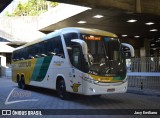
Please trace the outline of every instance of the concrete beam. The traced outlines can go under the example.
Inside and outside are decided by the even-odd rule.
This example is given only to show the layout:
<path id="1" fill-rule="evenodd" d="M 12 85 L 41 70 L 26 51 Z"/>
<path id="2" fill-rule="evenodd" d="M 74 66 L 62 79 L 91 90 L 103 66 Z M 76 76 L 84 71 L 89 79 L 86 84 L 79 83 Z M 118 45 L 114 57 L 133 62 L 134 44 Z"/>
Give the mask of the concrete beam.
<path id="1" fill-rule="evenodd" d="M 1 12 L 14 0 L 1 0 L 0 3 L 0 12 Z"/>
<path id="2" fill-rule="evenodd" d="M 160 6 L 159 8 L 160 4 L 160 0 L 97 0 L 99 1 L 95 0 L 49 0 L 47 1 L 52 1 L 56 2 L 72 4 L 84 6 L 95 8 L 114 8 L 124 10 L 131 12 L 142 13 L 149 13 L 157 15 L 160 15 Z"/>
<path id="3" fill-rule="evenodd" d="M 79 5 L 84 6 L 95 8 L 103 8 L 110 7 L 122 9 L 131 11 L 135 9 L 135 5 L 133 4 L 135 4 L 135 0 L 97 0 L 99 1 L 95 0 L 47 0 L 50 1 L 54 1 L 64 3 Z"/>
<path id="4" fill-rule="evenodd" d="M 160 15 L 160 0 L 141 0 L 141 7 L 142 13 L 148 13 L 158 15 Z"/>

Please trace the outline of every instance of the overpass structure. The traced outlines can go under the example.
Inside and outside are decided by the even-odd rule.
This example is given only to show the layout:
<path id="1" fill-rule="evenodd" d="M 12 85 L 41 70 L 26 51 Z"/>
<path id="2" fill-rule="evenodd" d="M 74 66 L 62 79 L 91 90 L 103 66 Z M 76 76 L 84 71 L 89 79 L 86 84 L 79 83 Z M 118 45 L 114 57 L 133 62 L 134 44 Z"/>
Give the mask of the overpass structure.
<path id="1" fill-rule="evenodd" d="M 1 0 L 0 3 L 0 12 L 1 12 L 14 0 Z"/>
<path id="2" fill-rule="evenodd" d="M 97 0 L 99 1 L 95 0 L 47 0 L 50 1 L 54 1 L 63 3 L 72 4 L 83 6 L 85 6 L 93 8 L 99 8 L 101 9 L 112 8 L 124 10 L 129 12 L 140 13 L 148 13 L 158 15 L 160 15 L 160 11 L 159 13 L 160 7 L 159 8 L 160 4 L 160 1 L 158 0 Z"/>
<path id="3" fill-rule="evenodd" d="M 47 1 L 51 1 L 71 4 L 89 7 L 92 8 L 66 19 L 61 21 L 60 22 L 51 24 L 45 27 L 38 29 L 43 32 L 48 33 L 60 28 L 73 26 L 76 27 L 84 27 L 95 28 L 104 30 L 112 32 L 117 34 L 123 42 L 126 42 L 132 44 L 136 49 L 137 54 L 135 54 L 139 57 L 144 56 L 156 56 L 156 57 L 160 55 L 160 46 L 159 48 L 160 42 L 160 11 L 160 1 L 158 0 L 97 0 L 49 0 Z"/>
<path id="4" fill-rule="evenodd" d="M 96 109 L 120 109 L 118 108 L 124 109 L 124 113 L 127 113 L 126 109 L 144 110 L 145 109 L 149 111 L 159 110 L 160 106 L 159 104 L 160 88 L 160 21 L 160 0 L 48 0 L 50 1 L 54 1 L 71 4 L 84 6 L 79 12 L 75 11 L 80 7 L 73 6 L 74 8 L 69 7 L 67 11 L 67 5 L 62 5 L 62 9 L 57 9 L 48 13 L 44 14 L 33 20 L 35 18 L 27 18 L 23 17 L 14 19 L 7 21 L 5 18 L 0 20 L 0 74 L 11 76 L 11 68 L 5 67 L 6 61 L 11 58 L 11 53 L 13 49 L 6 44 L 10 41 L 9 45 L 17 44 L 18 45 L 24 43 L 24 39 L 28 42 L 30 38 L 27 34 L 23 34 L 29 30 L 30 30 L 32 39 L 34 34 L 42 32 L 46 34 L 55 30 L 66 27 L 84 27 L 95 28 L 104 30 L 112 32 L 117 34 L 122 42 L 130 43 L 135 47 L 136 57 L 131 59 L 131 63 L 126 59 L 128 71 L 128 90 L 126 94 L 118 95 L 105 96 L 98 98 L 91 99 L 91 97 L 88 98 L 80 96 L 76 97 L 76 99 L 79 98 L 78 102 L 73 101 L 73 103 L 69 99 L 69 103 L 66 103 L 67 101 L 58 100 L 57 97 L 53 96 L 53 92 L 48 91 L 48 89 L 41 94 L 42 90 L 38 91 L 36 90 L 31 92 L 33 93 L 31 97 L 44 98 L 39 102 L 35 102 L 33 105 L 33 101 L 15 104 L 10 104 L 10 108 L 14 109 L 19 107 L 26 109 L 30 108 L 33 109 L 42 108 L 58 109 L 63 107 L 65 109 L 92 109 L 97 111 Z M 2 97 L 1 101 L 0 101 L 0 105 L 6 109 L 6 105 L 1 103 L 1 102 L 5 101 L 5 103 L 12 101 L 9 103 L 15 103 L 11 98 L 14 97 L 14 100 L 21 100 L 23 96 L 14 96 L 10 93 L 18 93 L 21 91 L 18 89 L 15 90 L 15 85 L 10 85 L 12 84 L 9 79 L 1 79 L 0 85 L 2 89 L 0 90 Z M 0 0 L 0 13 L 7 4 L 7 1 L 9 0 Z M 23 30 L 22 34 L 17 36 L 17 30 Z M 22 21 L 26 23 L 22 23 L 18 26 L 16 22 L 20 22 Z M 121 117 L 129 117 L 124 115 Z M 11 88 L 14 89 L 10 92 Z M 107 116 L 101 115 L 103 117 Z M 6 27 L 6 30 L 3 28 Z M 5 99 L 6 95 L 6 101 L 3 98 Z M 60 13 L 64 13 L 63 15 Z M 104 114 L 104 110 L 102 111 Z"/>
<path id="5" fill-rule="evenodd" d="M 61 13 L 60 15 L 54 13 L 46 19 L 50 19 L 46 22 L 46 24 L 42 17 L 42 19 L 38 20 L 38 30 L 45 33 L 48 33 L 61 28 L 68 27 L 84 27 L 95 28 L 112 32 L 118 35 L 122 41 L 123 42 L 129 43 L 133 45 L 135 47 L 137 54 L 136 54 L 138 57 L 143 56 L 156 56 L 156 57 L 160 55 L 160 16 L 159 18 L 160 12 L 160 1 L 158 0 L 97 0 L 47 0 L 50 1 L 72 4 L 77 5 L 84 6 L 89 8 L 91 9 L 86 9 L 81 12 L 78 12 L 62 19 L 55 22 L 52 20 L 57 19 L 57 17 L 62 17 Z M 0 7 L 1 10 L 13 0 L 9 0 L 10 2 L 4 1 L 0 2 L 1 6 Z M 65 14 L 68 14 L 72 11 L 68 11 L 66 9 Z M 73 11 L 77 9 L 76 8 L 72 10 Z M 40 22 L 43 21 L 43 23 Z"/>
<path id="6" fill-rule="evenodd" d="M 58 29 L 66 27 L 82 27 L 95 28 L 112 32 L 118 35 L 121 41 L 123 42 L 132 44 L 135 47 L 136 57 L 140 58 L 141 57 L 156 57 L 156 68 L 160 69 L 159 68 L 160 47 L 160 11 L 160 0 L 99 0 L 98 2 L 95 0 L 47 0 L 51 1 L 71 4 L 83 6 L 83 10 L 75 12 L 78 8 L 78 7 L 68 10 L 64 6 L 62 9 L 58 9 L 60 12 L 56 10 L 47 15 L 43 15 L 39 17 L 36 24 L 37 30 L 47 34 L 47 33 L 52 32 Z M 144 61 L 147 65 L 150 58 L 146 60 L 135 60 L 135 64 L 140 61 Z M 59 12 L 65 13 L 63 15 Z M 145 71 L 142 67 L 141 70 Z M 3 8 L 0 6 L 1 10 Z"/>

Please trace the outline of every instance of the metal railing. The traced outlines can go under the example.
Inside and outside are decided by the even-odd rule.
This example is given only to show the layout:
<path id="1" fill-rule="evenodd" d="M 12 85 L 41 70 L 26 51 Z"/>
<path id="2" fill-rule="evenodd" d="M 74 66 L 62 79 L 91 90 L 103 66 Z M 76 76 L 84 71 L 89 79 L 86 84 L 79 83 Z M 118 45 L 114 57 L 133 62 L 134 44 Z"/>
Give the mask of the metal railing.
<path id="1" fill-rule="evenodd" d="M 128 86 L 131 87 L 135 87 L 143 89 L 149 88 L 150 89 L 155 89 L 160 90 L 160 76 L 153 76 L 155 75 L 151 76 L 145 76 L 141 75 L 143 76 L 128 76 Z"/>
<path id="2" fill-rule="evenodd" d="M 133 58 L 127 61 L 128 72 L 160 72 L 160 58 L 158 57 L 144 57 L 142 58 Z"/>
<path id="3" fill-rule="evenodd" d="M 153 89 L 160 90 L 160 58 L 156 57 L 145 57 L 141 58 L 136 58 L 130 59 L 128 62 L 127 60 L 128 77 L 128 86 L 131 87 L 137 87 L 143 89 L 147 88 L 148 89 Z"/>

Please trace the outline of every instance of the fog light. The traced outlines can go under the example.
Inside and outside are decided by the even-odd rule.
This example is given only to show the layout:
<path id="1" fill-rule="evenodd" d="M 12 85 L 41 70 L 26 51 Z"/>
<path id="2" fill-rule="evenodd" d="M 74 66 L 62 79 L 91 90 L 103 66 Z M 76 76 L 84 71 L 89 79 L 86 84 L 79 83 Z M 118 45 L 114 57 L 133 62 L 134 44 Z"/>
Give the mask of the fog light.
<path id="1" fill-rule="evenodd" d="M 90 89 L 91 91 L 95 93 L 95 89 L 91 88 Z"/>
<path id="2" fill-rule="evenodd" d="M 127 87 L 126 87 L 122 90 L 125 91 L 126 91 Z"/>

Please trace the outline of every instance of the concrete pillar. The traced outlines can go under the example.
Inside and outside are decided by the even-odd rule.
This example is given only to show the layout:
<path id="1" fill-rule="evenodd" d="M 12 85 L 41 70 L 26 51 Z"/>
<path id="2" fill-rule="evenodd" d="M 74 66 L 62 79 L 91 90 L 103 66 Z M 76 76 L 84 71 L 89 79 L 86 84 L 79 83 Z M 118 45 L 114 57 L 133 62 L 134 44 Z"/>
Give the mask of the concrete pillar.
<path id="1" fill-rule="evenodd" d="M 136 5 L 135 3 L 136 6 L 135 7 L 136 13 L 141 13 L 141 0 L 136 0 Z"/>
<path id="2" fill-rule="evenodd" d="M 146 55 L 145 47 L 141 47 L 140 50 L 140 57 L 145 57 Z"/>
<path id="3" fill-rule="evenodd" d="M 144 39 L 144 47 L 141 47 L 140 50 L 140 54 L 141 60 L 140 61 L 140 65 L 139 65 L 141 69 L 141 72 L 148 72 L 149 71 L 148 66 L 150 65 L 148 65 L 150 61 L 150 58 L 146 58 L 146 57 L 150 57 L 150 44 L 149 39 Z"/>
<path id="4" fill-rule="evenodd" d="M 6 55 L 5 54 L 1 54 L 0 57 L 0 62 L 1 60 L 0 65 L 0 76 L 5 76 L 6 74 Z"/>
<path id="5" fill-rule="evenodd" d="M 149 39 L 144 39 L 144 47 L 140 48 L 140 57 L 150 57 L 150 44 Z"/>
<path id="6" fill-rule="evenodd" d="M 149 39 L 144 39 L 144 43 L 145 51 L 146 55 L 144 56 L 149 57 L 150 57 L 150 44 Z"/>
<path id="7" fill-rule="evenodd" d="M 135 49 L 135 57 L 140 58 L 140 49 Z"/>
<path id="8" fill-rule="evenodd" d="M 153 63 L 152 67 L 153 65 L 153 72 L 160 72 L 160 68 L 159 59 L 159 50 L 156 50 L 154 53 Z"/>
<path id="9" fill-rule="evenodd" d="M 157 49 L 154 53 L 154 57 L 159 57 L 159 51 Z"/>

